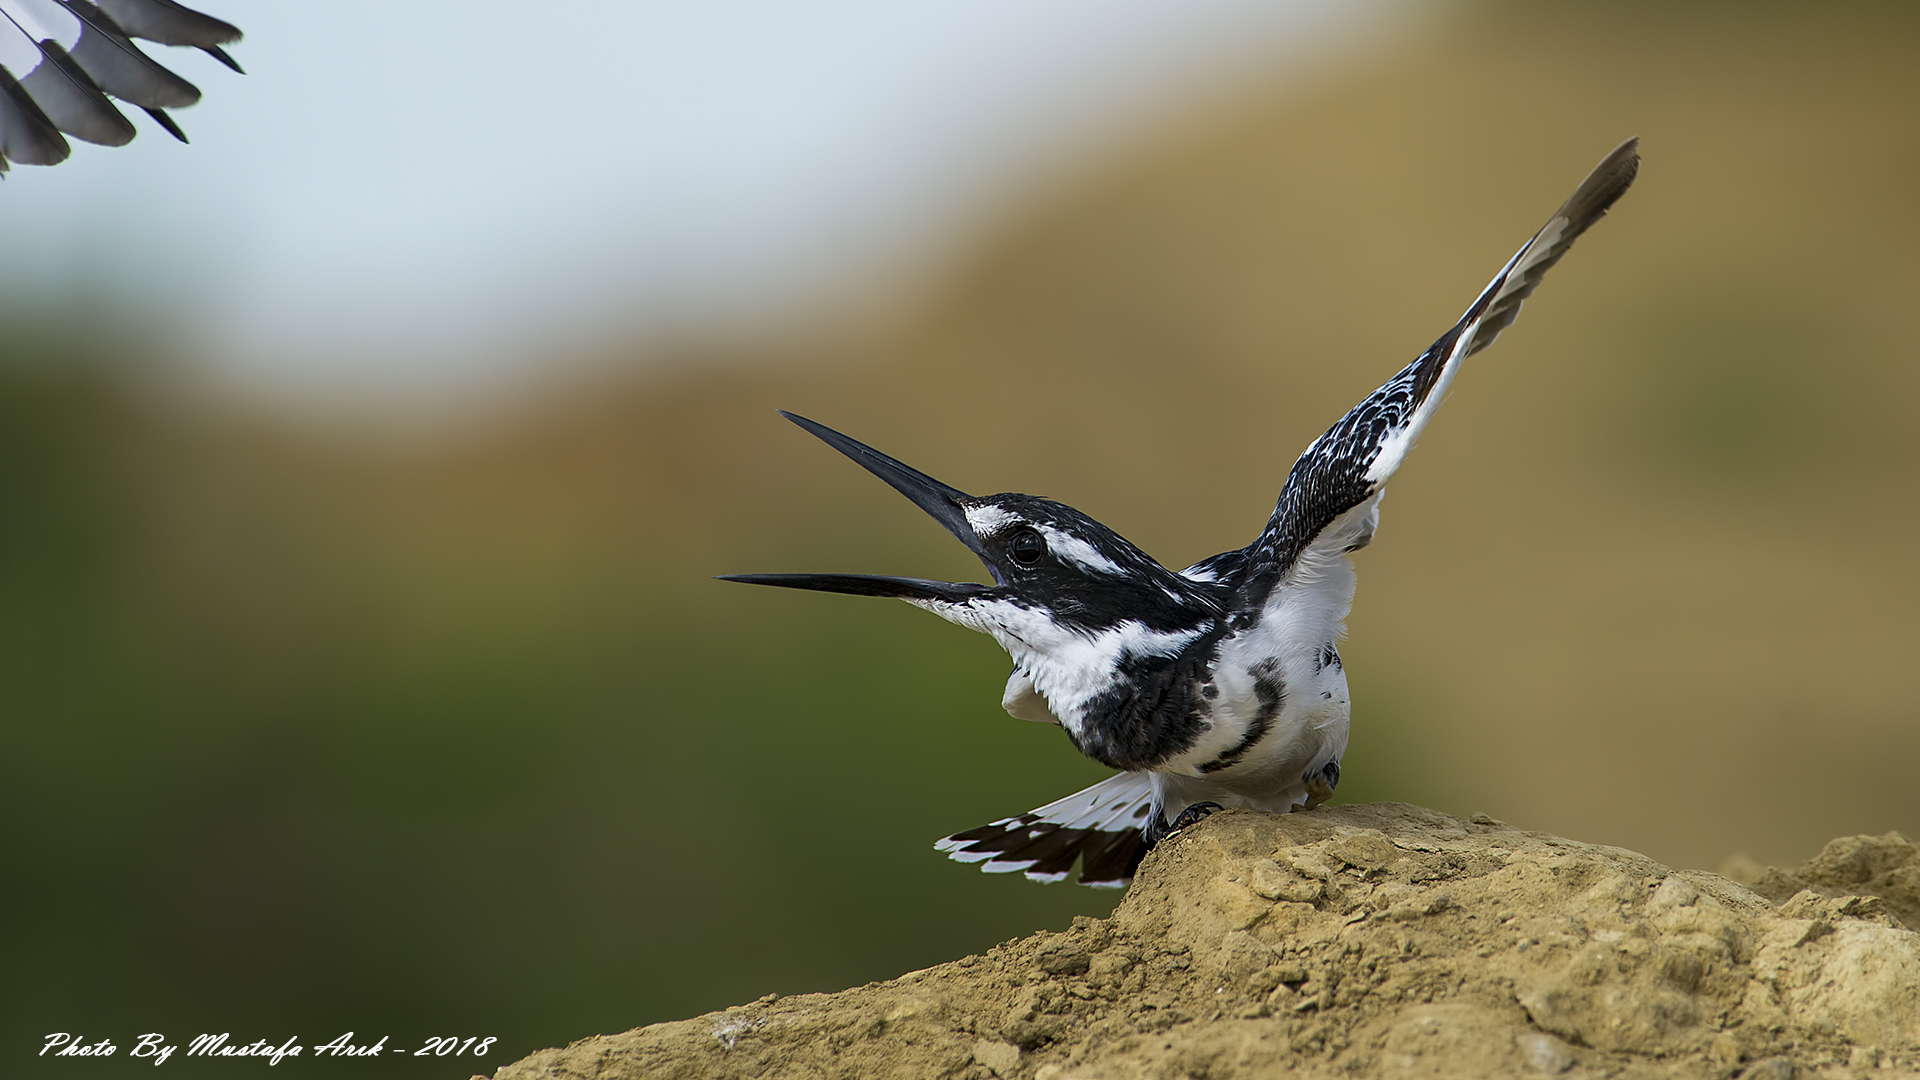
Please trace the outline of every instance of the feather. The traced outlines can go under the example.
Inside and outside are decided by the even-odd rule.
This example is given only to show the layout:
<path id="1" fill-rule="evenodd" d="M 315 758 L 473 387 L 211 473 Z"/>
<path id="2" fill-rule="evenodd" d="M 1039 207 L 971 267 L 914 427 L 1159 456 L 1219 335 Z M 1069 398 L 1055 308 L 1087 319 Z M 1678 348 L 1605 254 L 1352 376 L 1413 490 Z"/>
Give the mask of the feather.
<path id="1" fill-rule="evenodd" d="M 241 30 L 231 24 L 168 0 L 99 0 L 99 5 L 129 35 L 169 45 L 180 45 L 207 49 L 236 42 L 242 38 Z"/>
<path id="2" fill-rule="evenodd" d="M 1050 883 L 1064 880 L 1077 860 L 1081 865 L 1081 883 L 1101 887 L 1124 887 L 1147 849 L 1139 827 L 1151 810 L 1153 794 L 1149 773 L 1122 773 L 1033 811 L 951 836 L 934 845 L 957 861 L 984 864 L 981 869 L 990 873 L 1022 872 L 1032 880 Z"/>
<path id="3" fill-rule="evenodd" d="M 54 0 L 7 0 L 6 8 L 0 11 L 0 34 L 5 34 L 6 44 L 0 48 L 0 60 L 42 116 L 58 130 L 84 140 L 109 145 L 123 145 L 134 137 L 135 129 L 69 56 L 66 50 L 79 42 L 83 26 L 73 13 Z"/>
<path id="4" fill-rule="evenodd" d="M 11 163 L 51 165 L 64 160 L 72 153 L 65 136 L 110 146 L 125 145 L 138 131 L 113 103 L 116 98 L 140 107 L 180 142 L 187 142 L 183 129 L 164 110 L 190 106 L 200 100 L 200 90 L 140 50 L 133 37 L 202 49 L 237 72 L 241 68 L 221 46 L 240 40 L 241 32 L 231 24 L 166 0 L 0 0 L 0 173 Z"/>
<path id="5" fill-rule="evenodd" d="M 136 129 L 89 77 L 74 62 L 60 45 L 50 40 L 39 43 L 44 61 L 19 82 L 58 130 L 84 141 L 111 146 L 125 145 L 135 137 Z"/>
<path id="6" fill-rule="evenodd" d="M 34 165 L 53 165 L 65 160 L 71 153 L 70 145 L 5 67 L 0 66 L 0 171 L 4 171 L 9 162 Z M 1 37 L 11 24 L 0 24 Z"/>
<path id="7" fill-rule="evenodd" d="M 194 85 L 148 57 L 104 11 L 85 0 L 67 0 L 67 6 L 83 25 L 79 42 L 71 48 L 71 55 L 104 92 L 146 109 L 181 108 L 196 104 L 202 95 Z"/>
<path id="8" fill-rule="evenodd" d="M 244 75 L 245 71 L 239 63 L 219 45 L 208 45 L 199 47 L 209 55 L 238 74 Z"/>
<path id="9" fill-rule="evenodd" d="M 1267 600 L 1316 544 L 1329 548 L 1311 561 L 1316 566 L 1370 539 L 1375 515 L 1346 516 L 1348 512 L 1376 497 L 1434 413 L 1462 360 L 1490 344 L 1517 317 L 1521 304 L 1582 232 L 1600 218 L 1633 182 L 1638 168 L 1637 139 L 1628 139 L 1608 155 L 1534 236 L 1504 265 L 1455 326 L 1413 362 L 1376 390 L 1309 446 L 1293 466 L 1268 525 L 1249 552 L 1244 596 L 1253 605 Z M 1336 520 L 1354 525 L 1354 535 L 1323 535 Z"/>
<path id="10" fill-rule="evenodd" d="M 164 110 L 157 108 L 145 108 L 145 112 L 178 141 L 185 144 L 190 142 L 180 125 L 169 115 Z"/>

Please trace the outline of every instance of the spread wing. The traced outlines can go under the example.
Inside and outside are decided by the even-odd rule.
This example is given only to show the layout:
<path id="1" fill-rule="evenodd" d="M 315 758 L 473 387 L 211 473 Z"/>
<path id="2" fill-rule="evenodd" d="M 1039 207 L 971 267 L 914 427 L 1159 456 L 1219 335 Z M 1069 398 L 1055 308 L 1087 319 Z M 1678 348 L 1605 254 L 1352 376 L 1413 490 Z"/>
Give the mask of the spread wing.
<path id="1" fill-rule="evenodd" d="M 1292 577 L 1309 554 L 1333 556 L 1364 546 L 1371 539 L 1380 492 L 1438 406 L 1461 361 L 1489 345 L 1517 316 L 1523 302 L 1582 232 L 1598 220 L 1632 183 L 1638 168 L 1637 139 L 1629 139 L 1604 159 L 1546 224 L 1505 265 L 1452 329 L 1316 440 L 1294 464 L 1269 524 L 1248 552 L 1243 610 L 1260 608 L 1278 585 Z"/>
<path id="2" fill-rule="evenodd" d="M 136 129 L 112 102 L 117 98 L 144 109 L 176 138 L 186 141 L 183 132 L 165 110 L 193 105 L 201 97 L 198 89 L 142 52 L 132 38 L 201 48 L 237 71 L 238 66 L 221 46 L 239 40 L 241 32 L 233 25 L 165 0 L 0 0 L 0 173 L 12 162 L 50 166 L 68 158 L 71 150 L 65 136 L 114 147 L 132 140 Z"/>

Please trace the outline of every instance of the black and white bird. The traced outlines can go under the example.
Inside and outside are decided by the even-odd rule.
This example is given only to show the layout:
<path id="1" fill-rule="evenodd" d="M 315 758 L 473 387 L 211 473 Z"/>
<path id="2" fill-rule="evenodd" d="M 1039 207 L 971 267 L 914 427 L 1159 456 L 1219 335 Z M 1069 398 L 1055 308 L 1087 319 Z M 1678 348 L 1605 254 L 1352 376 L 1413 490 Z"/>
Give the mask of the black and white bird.
<path id="1" fill-rule="evenodd" d="M 234 25 L 166 0 L 0 0 L 0 173 L 11 163 L 53 166 L 72 153 L 66 136 L 98 144 L 121 147 L 133 139 L 137 131 L 111 100 L 116 98 L 142 108 L 175 138 L 187 142 L 184 132 L 166 110 L 194 105 L 202 96 L 197 88 L 144 53 L 132 39 L 200 48 L 237 72 L 242 70 L 222 46 L 237 42 L 243 35 Z"/>
<path id="2" fill-rule="evenodd" d="M 1042 881 L 1063 881 L 1078 860 L 1085 885 L 1124 886 L 1147 849 L 1168 834 L 1225 805 L 1283 812 L 1324 803 L 1337 786 L 1350 728 L 1349 686 L 1337 646 L 1355 591 L 1351 554 L 1373 538 L 1384 486 L 1431 419 L 1463 360 L 1489 345 L 1515 318 L 1546 272 L 1631 184 L 1638 170 L 1637 140 L 1628 140 L 1602 161 L 1547 223 L 1507 262 L 1452 329 L 1315 440 L 1294 464 L 1268 523 L 1254 543 L 1173 572 L 1100 523 L 1059 502 L 1022 494 L 971 496 L 808 418 L 782 414 L 879 477 L 928 512 L 983 561 L 993 585 L 845 574 L 737 574 L 724 580 L 901 599 L 999 641 L 1015 663 L 1001 704 L 1015 717 L 1060 725 L 1077 749 L 1120 774 L 1046 806 L 941 840 L 936 847 L 961 861 Z"/>

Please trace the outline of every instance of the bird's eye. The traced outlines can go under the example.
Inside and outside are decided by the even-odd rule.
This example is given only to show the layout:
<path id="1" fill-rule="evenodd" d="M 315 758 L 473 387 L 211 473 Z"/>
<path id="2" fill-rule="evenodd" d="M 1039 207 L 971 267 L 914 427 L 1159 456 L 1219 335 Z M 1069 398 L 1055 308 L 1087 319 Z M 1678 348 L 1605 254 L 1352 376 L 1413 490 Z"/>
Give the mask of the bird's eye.
<path id="1" fill-rule="evenodd" d="M 1013 562 L 1022 567 L 1032 567 L 1038 564 L 1047 548 L 1046 542 L 1039 532 L 1031 528 L 1021 528 L 1012 535 L 1007 544 L 1007 550 Z"/>

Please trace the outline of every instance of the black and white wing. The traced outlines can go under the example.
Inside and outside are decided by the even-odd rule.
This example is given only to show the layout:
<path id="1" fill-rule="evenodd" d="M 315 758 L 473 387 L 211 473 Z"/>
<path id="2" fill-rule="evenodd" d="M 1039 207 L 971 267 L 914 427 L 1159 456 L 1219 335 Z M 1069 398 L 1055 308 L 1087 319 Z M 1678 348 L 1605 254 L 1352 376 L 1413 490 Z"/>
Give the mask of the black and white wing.
<path id="1" fill-rule="evenodd" d="M 1602 216 L 1633 182 L 1638 168 L 1637 139 L 1629 139 L 1604 159 L 1546 224 L 1507 262 L 1457 324 L 1417 359 L 1367 397 L 1307 449 L 1292 468 L 1273 515 L 1258 541 L 1248 551 L 1243 597 L 1244 610 L 1262 607 L 1277 585 L 1289 578 L 1310 550 L 1331 557 L 1363 546 L 1371 539 L 1379 493 L 1436 410 L 1461 361 L 1489 345 L 1517 316 L 1523 302 L 1578 236 Z"/>
<path id="2" fill-rule="evenodd" d="M 1030 879 L 1051 884 L 1065 879 L 1077 861 L 1081 863 L 1080 883 L 1097 887 L 1125 887 L 1148 849 L 1141 829 L 1152 811 L 1153 790 L 1149 773 L 1130 772 L 1117 775 L 1044 807 L 942 839 L 934 846 L 959 862 L 980 863 L 988 873 L 1020 872 Z"/>
<path id="3" fill-rule="evenodd" d="M 110 146 L 124 145 L 135 136 L 135 127 L 112 102 L 115 98 L 142 108 L 179 140 L 186 141 L 184 133 L 165 110 L 195 104 L 201 91 L 142 52 L 132 38 L 201 48 L 235 70 L 241 70 L 221 46 L 240 40 L 241 32 L 231 24 L 166 0 L 0 0 L 0 173 L 10 164 L 56 165 L 72 152 L 65 136 Z"/>

